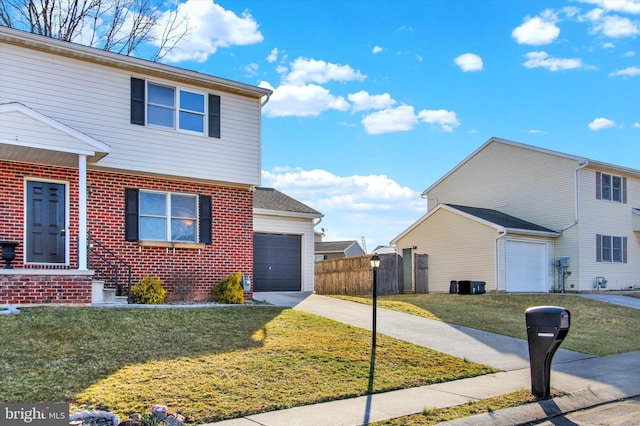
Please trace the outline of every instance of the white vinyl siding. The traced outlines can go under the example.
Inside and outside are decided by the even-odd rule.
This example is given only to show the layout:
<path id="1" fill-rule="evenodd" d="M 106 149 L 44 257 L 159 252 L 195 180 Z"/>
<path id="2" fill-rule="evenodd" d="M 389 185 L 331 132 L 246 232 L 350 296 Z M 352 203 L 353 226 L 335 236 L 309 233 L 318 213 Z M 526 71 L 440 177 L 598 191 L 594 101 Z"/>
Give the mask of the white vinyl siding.
<path id="1" fill-rule="evenodd" d="M 259 100 L 229 93 L 214 92 L 223 98 L 221 104 L 221 125 L 223 130 L 221 139 L 203 137 L 195 134 L 170 132 L 163 129 L 130 125 L 130 77 L 149 79 L 148 76 L 106 66 L 35 51 L 3 43 L 0 53 L 0 79 L 2 83 L 0 103 L 18 102 L 110 146 L 110 154 L 98 162 L 98 166 L 111 169 L 250 185 L 260 184 L 261 154 L 260 150 L 261 110 Z M 191 90 L 197 93 L 212 92 L 205 87 L 192 86 L 162 79 L 152 78 L 155 83 Z"/>
<path id="2" fill-rule="evenodd" d="M 574 170 L 579 166 L 574 160 L 497 142 L 491 143 L 431 189 L 428 195 L 442 204 L 453 204 L 494 209 L 502 212 L 553 230 L 559 230 L 571 223 L 574 219 Z"/>
<path id="3" fill-rule="evenodd" d="M 486 290 L 494 290 L 496 286 L 495 281 L 495 238 L 499 235 L 496 229 L 447 210 L 442 209 L 434 213 L 421 223 L 408 234 L 397 241 L 399 252 L 404 248 L 416 247 L 412 253 L 427 254 L 429 267 L 428 274 L 429 282 L 428 289 L 430 293 L 443 293 L 449 291 L 450 281 L 458 280 L 486 281 Z"/>
<path id="4" fill-rule="evenodd" d="M 301 258 L 302 266 L 302 291 L 314 291 L 314 235 L 313 220 L 301 218 L 283 217 L 259 214 L 254 214 L 253 231 L 259 233 L 269 233 L 280 234 L 301 235 L 302 254 Z"/>

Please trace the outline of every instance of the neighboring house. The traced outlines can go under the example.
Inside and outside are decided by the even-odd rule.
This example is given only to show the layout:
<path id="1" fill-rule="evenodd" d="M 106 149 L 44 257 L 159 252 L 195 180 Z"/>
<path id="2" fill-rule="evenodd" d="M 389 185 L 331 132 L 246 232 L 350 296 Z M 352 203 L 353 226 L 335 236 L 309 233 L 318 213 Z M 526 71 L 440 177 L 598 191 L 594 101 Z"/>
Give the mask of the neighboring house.
<path id="1" fill-rule="evenodd" d="M 172 297 L 177 279 L 192 280 L 192 299 L 206 299 L 223 276 L 239 271 L 251 277 L 253 269 L 253 189 L 260 184 L 261 162 L 261 109 L 272 91 L 258 87 L 10 29 L 0 26 L 0 218 L 0 239 L 19 243 L 12 269 L 0 269 L 0 303 L 87 303 L 92 301 L 92 280 L 99 280 L 111 285 L 125 286 L 148 274 L 162 278 Z"/>
<path id="2" fill-rule="evenodd" d="M 327 241 L 325 242 L 319 241 L 315 243 L 315 255 L 316 261 L 349 257 L 354 257 L 361 256 L 366 254 L 358 242 L 354 240 L 350 240 L 348 241 Z"/>
<path id="3" fill-rule="evenodd" d="M 486 282 L 486 289 L 513 292 L 584 291 L 605 289 L 618 290 L 640 287 L 640 171 L 501 139 L 492 138 L 422 193 L 422 197 L 428 200 L 428 212 L 393 240 L 403 257 L 406 289 L 426 288 L 430 292 L 449 292 L 450 281 L 469 280 Z M 423 265 L 420 272 L 416 264 Z"/>
<path id="4" fill-rule="evenodd" d="M 254 233 L 254 284 L 254 291 L 314 291 L 314 227 L 323 216 L 320 212 L 272 188 L 257 187 L 254 193 L 253 209 L 254 221 L 253 229 Z"/>

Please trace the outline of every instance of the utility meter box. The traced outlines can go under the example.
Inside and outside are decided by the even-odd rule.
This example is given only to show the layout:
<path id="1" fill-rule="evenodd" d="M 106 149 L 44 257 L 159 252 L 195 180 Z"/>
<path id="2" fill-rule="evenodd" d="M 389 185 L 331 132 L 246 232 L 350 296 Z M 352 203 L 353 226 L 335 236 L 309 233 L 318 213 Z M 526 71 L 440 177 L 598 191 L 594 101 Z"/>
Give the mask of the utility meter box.
<path id="1" fill-rule="evenodd" d="M 568 256 L 564 256 L 559 258 L 558 265 L 562 267 L 566 267 L 570 266 L 570 261 L 569 263 L 570 258 Z"/>
<path id="2" fill-rule="evenodd" d="M 551 306 L 540 306 L 527 309 L 525 313 L 530 362 L 532 394 L 538 398 L 545 399 L 550 398 L 550 371 L 553 356 L 568 333 L 570 326 L 570 312 L 563 307 Z"/>

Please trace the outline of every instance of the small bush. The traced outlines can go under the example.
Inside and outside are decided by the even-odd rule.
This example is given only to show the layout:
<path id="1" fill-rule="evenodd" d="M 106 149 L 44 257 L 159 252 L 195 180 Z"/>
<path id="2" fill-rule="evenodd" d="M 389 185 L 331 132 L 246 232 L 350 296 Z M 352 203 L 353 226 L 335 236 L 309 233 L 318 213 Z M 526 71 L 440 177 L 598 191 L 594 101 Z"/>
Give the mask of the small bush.
<path id="1" fill-rule="evenodd" d="M 141 304 L 163 304 L 165 301 L 167 291 L 162 286 L 162 282 L 158 277 L 145 276 L 136 284 L 131 287 L 131 299 L 132 303 Z"/>
<path id="2" fill-rule="evenodd" d="M 195 288 L 198 284 L 199 278 L 197 271 L 187 270 L 174 272 L 168 280 L 172 285 L 175 299 L 181 301 L 186 301 L 191 299 L 194 293 Z"/>
<path id="3" fill-rule="evenodd" d="M 213 300 L 214 302 L 228 304 L 244 304 L 244 290 L 241 284 L 242 272 L 238 272 L 222 278 L 221 283 L 212 288 Z"/>

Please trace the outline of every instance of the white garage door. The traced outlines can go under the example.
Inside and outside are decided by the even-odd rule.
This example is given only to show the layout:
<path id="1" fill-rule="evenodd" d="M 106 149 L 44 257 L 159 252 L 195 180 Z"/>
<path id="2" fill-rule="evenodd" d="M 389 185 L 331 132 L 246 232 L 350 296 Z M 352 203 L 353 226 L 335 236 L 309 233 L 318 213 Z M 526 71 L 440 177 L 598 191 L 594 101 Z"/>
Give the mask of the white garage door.
<path id="1" fill-rule="evenodd" d="M 516 241 L 506 241 L 506 290 L 509 292 L 548 292 L 547 277 L 547 270 L 546 259 L 547 247 L 546 243 L 540 243 Z"/>

